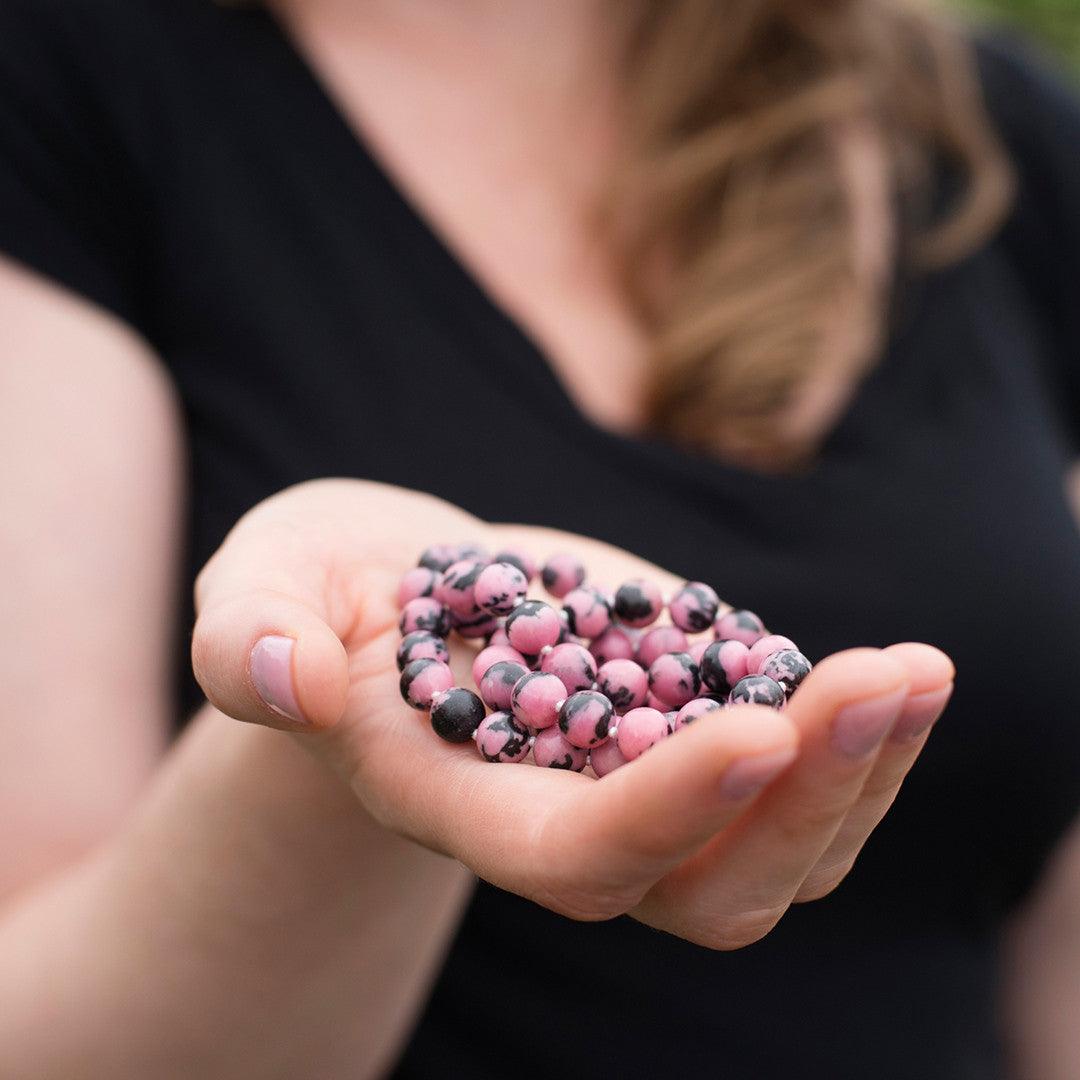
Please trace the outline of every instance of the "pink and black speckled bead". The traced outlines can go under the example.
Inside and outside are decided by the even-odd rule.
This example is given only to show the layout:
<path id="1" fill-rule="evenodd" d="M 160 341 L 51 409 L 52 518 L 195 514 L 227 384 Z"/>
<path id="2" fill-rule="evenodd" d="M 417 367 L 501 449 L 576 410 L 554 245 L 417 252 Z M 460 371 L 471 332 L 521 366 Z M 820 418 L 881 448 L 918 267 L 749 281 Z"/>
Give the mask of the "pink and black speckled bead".
<path id="1" fill-rule="evenodd" d="M 444 573 L 442 579 L 436 587 L 434 593 L 435 598 L 442 602 L 459 621 L 466 623 L 472 621 L 482 614 L 475 600 L 475 584 L 480 575 L 486 567 L 486 563 L 472 559 L 463 559 L 451 564 Z"/>
<path id="2" fill-rule="evenodd" d="M 636 654 L 635 641 L 625 629 L 614 626 L 592 641 L 589 647 L 599 666 L 609 661 L 618 659 L 633 660 Z"/>
<path id="3" fill-rule="evenodd" d="M 448 664 L 450 657 L 450 652 L 444 639 L 426 631 L 413 631 L 405 636 L 400 643 L 395 656 L 399 672 L 411 661 L 425 658 L 438 660 Z"/>
<path id="4" fill-rule="evenodd" d="M 754 703 L 766 705 L 777 709 L 782 707 L 785 701 L 785 694 L 783 688 L 774 680 L 766 676 L 751 674 L 740 680 L 733 688 L 728 700 L 731 704 L 748 703 Z"/>
<path id="5" fill-rule="evenodd" d="M 749 673 L 748 663 L 750 650 L 743 642 L 732 640 L 721 640 L 710 643 L 704 651 L 700 664 L 700 672 L 703 684 L 711 691 L 725 696 L 729 694 L 736 683 Z"/>
<path id="6" fill-rule="evenodd" d="M 701 632 L 709 629 L 716 618 L 721 603 L 715 591 L 708 585 L 700 582 L 686 582 L 669 602 L 668 609 L 673 623 L 682 630 L 693 633 Z"/>
<path id="7" fill-rule="evenodd" d="M 707 713 L 722 710 L 722 704 L 713 698 L 699 697 L 688 702 L 678 711 L 672 730 L 677 731 L 693 722 Z"/>
<path id="8" fill-rule="evenodd" d="M 785 636 L 776 634 L 770 634 L 758 640 L 750 649 L 748 659 L 748 674 L 762 674 L 765 663 L 774 653 L 785 650 L 793 650 L 798 651 L 795 643 Z"/>
<path id="9" fill-rule="evenodd" d="M 581 748 L 592 748 L 607 739 L 614 713 L 611 701 L 603 694 L 593 690 L 581 690 L 570 695 L 560 709 L 558 721 L 559 729 L 570 744 Z"/>
<path id="10" fill-rule="evenodd" d="M 453 687 L 434 696 L 430 716 L 430 721 L 433 729 L 439 737 L 449 742 L 460 743 L 470 740 L 484 718 L 485 712 L 484 706 L 478 695 L 462 687 Z"/>
<path id="11" fill-rule="evenodd" d="M 544 565 L 541 571 L 541 580 L 546 590 L 555 597 L 561 599 L 584 582 L 586 574 L 585 567 L 576 556 L 566 553 L 552 555 Z"/>
<path id="12" fill-rule="evenodd" d="M 643 579 L 631 579 L 620 586 L 615 594 L 613 607 L 616 617 L 625 625 L 636 628 L 642 628 L 656 621 L 663 608 L 663 600 L 660 590 L 653 582 Z"/>
<path id="13" fill-rule="evenodd" d="M 513 548 L 499 550 L 492 561 L 508 563 L 518 568 L 526 578 L 527 582 L 531 582 L 536 577 L 537 571 L 536 563 L 528 553 L 522 550 Z"/>
<path id="14" fill-rule="evenodd" d="M 637 645 L 636 659 L 641 666 L 647 670 L 659 657 L 667 653 L 687 652 L 689 646 L 685 633 L 676 626 L 661 626 L 647 631 L 640 639 Z"/>
<path id="15" fill-rule="evenodd" d="M 427 567 L 419 566 L 406 572 L 399 584 L 397 598 L 398 606 L 402 607 L 410 600 L 419 597 L 428 597 L 433 595 L 435 587 L 441 580 L 441 573 Z"/>
<path id="16" fill-rule="evenodd" d="M 719 616 L 714 625 L 715 636 L 717 640 L 738 640 L 749 647 L 768 633 L 761 619 L 754 613 L 747 610 L 733 610 Z"/>
<path id="17" fill-rule="evenodd" d="M 453 688 L 455 680 L 453 673 L 447 664 L 441 661 L 429 658 L 421 658 L 409 662 L 402 670 L 399 683 L 399 689 L 404 700 L 414 709 L 425 710 L 431 708 L 434 698 L 439 694 Z"/>
<path id="18" fill-rule="evenodd" d="M 541 657 L 540 668 L 542 672 L 554 674 L 560 679 L 569 694 L 592 688 L 597 676 L 597 667 L 592 654 L 583 646 L 573 643 L 563 643 L 556 646 Z"/>
<path id="19" fill-rule="evenodd" d="M 474 587 L 474 599 L 477 606 L 483 611 L 493 616 L 508 615 L 525 596 L 528 584 L 525 574 L 517 567 L 509 563 L 495 561 L 484 568 L 476 580 Z"/>
<path id="20" fill-rule="evenodd" d="M 418 597 L 407 602 L 403 607 L 399 621 L 400 632 L 405 635 L 418 631 L 427 631 L 439 637 L 444 637 L 450 632 L 450 613 L 444 605 L 433 597 Z"/>
<path id="21" fill-rule="evenodd" d="M 521 654 L 508 645 L 489 645 L 477 654 L 472 665 L 472 674 L 474 683 L 478 684 L 486 671 L 495 663 L 501 661 L 513 661 L 527 667 Z"/>
<path id="22" fill-rule="evenodd" d="M 579 637 L 593 639 L 600 637 L 612 624 L 612 603 L 610 597 L 600 589 L 593 586 L 584 585 L 570 591 L 563 599 L 563 607 L 570 633 Z"/>
<path id="23" fill-rule="evenodd" d="M 608 740 L 591 749 L 589 753 L 589 763 L 597 777 L 601 778 L 626 764 L 627 760 L 619 749 L 616 738 L 609 738 Z"/>
<path id="24" fill-rule="evenodd" d="M 426 548 L 419 559 L 418 566 L 436 571 L 440 573 L 444 571 L 459 558 L 457 545 L 437 544 Z"/>
<path id="25" fill-rule="evenodd" d="M 510 645 L 527 656 L 537 656 L 545 646 L 553 646 L 558 643 L 563 627 L 558 612 L 551 606 L 541 601 L 527 599 L 517 606 L 507 618 L 504 626 Z"/>
<path id="26" fill-rule="evenodd" d="M 528 672 L 524 664 L 510 660 L 500 660 L 488 667 L 477 684 L 480 697 L 489 708 L 496 711 L 505 711 L 510 709 L 512 693 L 515 686 Z"/>
<path id="27" fill-rule="evenodd" d="M 557 723 L 559 710 L 567 695 L 566 688 L 558 677 L 552 674 L 540 672 L 531 672 L 522 677 L 512 689 L 510 707 L 513 714 L 520 723 L 534 730 L 544 729 Z"/>
<path id="28" fill-rule="evenodd" d="M 526 758 L 530 749 L 530 732 L 519 724 L 510 713 L 498 711 L 491 714 L 481 721 L 475 733 L 475 739 L 478 750 L 482 757 L 488 762 L 518 763 Z"/>
<path id="29" fill-rule="evenodd" d="M 631 710 L 619 719 L 615 737 L 620 751 L 627 761 L 632 761 L 671 733 L 665 713 L 652 708 L 643 707 Z"/>
<path id="30" fill-rule="evenodd" d="M 540 767 L 553 768 L 579 772 L 583 770 L 588 760 L 588 751 L 569 743 L 558 727 L 553 726 L 536 733 L 533 749 L 534 762 Z"/>
<path id="31" fill-rule="evenodd" d="M 687 652 L 665 654 L 657 658 L 649 669 L 648 680 L 651 693 L 668 707 L 678 709 L 697 696 L 701 686 L 699 670 Z"/>
<path id="32" fill-rule="evenodd" d="M 624 659 L 616 659 L 607 662 L 598 669 L 596 681 L 597 689 L 611 701 L 616 711 L 621 713 L 644 705 L 648 692 L 648 675 L 634 660 Z"/>
<path id="33" fill-rule="evenodd" d="M 794 649 L 784 649 L 770 655 L 762 667 L 761 674 L 773 679 L 781 685 L 787 695 L 793 693 L 811 671 L 812 665 L 806 656 Z"/>

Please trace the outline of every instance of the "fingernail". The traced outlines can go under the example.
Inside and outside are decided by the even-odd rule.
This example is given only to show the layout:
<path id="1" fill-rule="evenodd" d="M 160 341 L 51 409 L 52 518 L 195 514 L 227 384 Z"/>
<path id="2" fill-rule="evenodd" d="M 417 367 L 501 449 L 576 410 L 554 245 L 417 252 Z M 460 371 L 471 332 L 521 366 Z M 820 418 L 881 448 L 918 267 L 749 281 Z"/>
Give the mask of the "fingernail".
<path id="1" fill-rule="evenodd" d="M 742 758 L 729 765 L 722 775 L 720 782 L 720 790 L 723 797 L 733 801 L 739 801 L 747 798 L 761 790 L 793 761 L 797 753 L 794 746 L 782 749 Z"/>
<path id="2" fill-rule="evenodd" d="M 260 697 L 271 710 L 295 722 L 305 722 L 294 693 L 292 671 L 292 659 L 295 643 L 292 638 L 281 636 L 267 636 L 258 640 L 252 650 L 249 663 L 251 679 Z"/>
<path id="3" fill-rule="evenodd" d="M 894 727 L 890 737 L 893 742 L 909 742 L 920 736 L 937 720 L 951 695 L 953 687 L 951 683 L 945 687 L 910 696 L 907 700 Z"/>
<path id="4" fill-rule="evenodd" d="M 842 709 L 835 717 L 832 732 L 832 745 L 839 752 L 851 758 L 862 758 L 878 747 L 895 723 L 907 696 L 907 688 L 903 687 L 898 690 L 877 698 L 852 704 Z"/>

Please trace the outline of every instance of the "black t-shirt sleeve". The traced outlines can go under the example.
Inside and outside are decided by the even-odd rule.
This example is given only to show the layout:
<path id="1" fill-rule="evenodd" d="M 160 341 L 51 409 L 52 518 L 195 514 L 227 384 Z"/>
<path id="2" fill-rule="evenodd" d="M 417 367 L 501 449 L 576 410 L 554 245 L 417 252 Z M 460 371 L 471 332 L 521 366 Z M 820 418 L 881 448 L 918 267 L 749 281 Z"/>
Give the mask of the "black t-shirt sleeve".
<path id="1" fill-rule="evenodd" d="M 1053 366 L 1049 378 L 1075 440 L 1080 444 L 1080 89 L 1029 46 L 1015 40 L 990 37 L 979 42 L 978 53 L 987 107 L 1010 154 L 1017 177 L 1017 199 L 1001 237 L 1045 331 L 1045 348 Z"/>
<path id="2" fill-rule="evenodd" d="M 122 93 L 122 76 L 115 72 L 111 83 L 101 70 L 111 29 L 102 15 L 109 5 L 98 7 L 75 0 L 65 4 L 32 0 L 5 0 L 0 6 L 0 251 L 113 312 L 133 325 L 140 326 L 139 287 L 144 240 L 139 233 L 141 201 L 129 158 L 113 115 L 109 94 Z"/>

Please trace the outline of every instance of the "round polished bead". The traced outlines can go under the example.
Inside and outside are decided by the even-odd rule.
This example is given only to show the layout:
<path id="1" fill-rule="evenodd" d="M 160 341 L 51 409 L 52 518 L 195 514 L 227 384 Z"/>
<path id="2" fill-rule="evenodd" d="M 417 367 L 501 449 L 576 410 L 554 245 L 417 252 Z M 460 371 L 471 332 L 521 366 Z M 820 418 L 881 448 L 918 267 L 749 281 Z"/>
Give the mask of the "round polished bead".
<path id="1" fill-rule="evenodd" d="M 565 737 L 572 745 L 583 748 L 592 748 L 607 739 L 614 713 L 611 701 L 603 694 L 593 690 L 581 690 L 570 695 L 560 708 L 558 722 L 559 728 Z"/>
<path id="2" fill-rule="evenodd" d="M 435 696 L 432 702 L 430 718 L 433 729 L 440 737 L 450 742 L 460 743 L 470 740 L 485 716 L 484 705 L 480 698 L 472 691 L 459 687 L 453 687 Z"/>
<path id="3" fill-rule="evenodd" d="M 493 561 L 508 563 L 518 568 L 524 575 L 529 583 L 536 577 L 537 569 L 534 559 L 525 551 L 515 548 L 510 548 L 497 551 Z"/>
<path id="4" fill-rule="evenodd" d="M 534 730 L 544 729 L 557 723 L 559 710 L 567 695 L 566 688 L 558 677 L 552 674 L 540 672 L 531 672 L 523 676 L 512 689 L 510 707 L 513 714 L 520 723 Z"/>
<path id="5" fill-rule="evenodd" d="M 440 637 L 445 637 L 450 631 L 450 613 L 444 605 L 433 597 L 418 597 L 407 602 L 402 610 L 399 622 L 399 628 L 403 636 L 422 629 Z"/>
<path id="6" fill-rule="evenodd" d="M 798 650 L 794 642 L 782 635 L 770 634 L 758 640 L 750 649 L 747 664 L 749 674 L 762 674 L 765 663 L 774 653 L 784 650 Z"/>
<path id="7" fill-rule="evenodd" d="M 659 617 L 663 607 L 663 599 L 659 589 L 654 583 L 643 579 L 633 579 L 622 584 L 616 592 L 614 599 L 614 613 L 621 622 L 628 626 L 638 628 L 650 625 Z"/>
<path id="8" fill-rule="evenodd" d="M 700 676 L 698 668 L 687 652 L 665 654 L 656 659 L 649 669 L 648 680 L 651 693 L 668 707 L 678 709 L 697 696 L 700 689 Z"/>
<path id="9" fill-rule="evenodd" d="M 574 643 L 565 643 L 557 645 L 541 657 L 540 671 L 556 675 L 562 681 L 567 693 L 571 693 L 592 688 L 597 676 L 597 667 L 593 656 L 584 646 Z"/>
<path id="10" fill-rule="evenodd" d="M 634 660 L 624 659 L 615 659 L 605 663 L 598 669 L 596 681 L 597 689 L 611 701 L 616 711 L 621 713 L 641 706 L 645 703 L 648 692 L 648 675 Z"/>
<path id="11" fill-rule="evenodd" d="M 632 761 L 669 734 L 669 726 L 665 714 L 657 709 L 643 707 L 630 710 L 618 720 L 616 737 L 619 749 L 626 761 Z"/>
<path id="12" fill-rule="evenodd" d="M 799 650 L 785 649 L 772 654 L 762 667 L 761 674 L 773 679 L 781 685 L 788 696 L 801 684 L 813 667 L 810 662 Z"/>
<path id="13" fill-rule="evenodd" d="M 775 708 L 779 708 L 784 704 L 785 696 L 783 688 L 774 680 L 766 676 L 752 674 L 741 679 L 733 688 L 728 700 L 731 704 L 748 703 L 754 703 L 766 705 Z"/>
<path id="14" fill-rule="evenodd" d="M 588 759 L 588 750 L 574 746 L 568 741 L 558 728 L 553 726 L 540 731 L 536 734 L 533 749 L 534 760 L 537 766 L 580 772 L 584 769 Z"/>
<path id="15" fill-rule="evenodd" d="M 518 723 L 510 713 L 499 711 L 491 714 L 481 721 L 476 731 L 475 739 L 478 750 L 483 758 L 490 762 L 516 763 L 523 761 L 530 751 L 530 731 Z"/>
<path id="16" fill-rule="evenodd" d="M 474 588 L 474 599 L 477 606 L 489 615 L 500 616 L 509 614 L 513 609 L 525 596 L 528 584 L 525 574 L 517 567 L 507 562 L 494 562 L 484 568 L 476 580 Z"/>
<path id="17" fill-rule="evenodd" d="M 634 640 L 623 628 L 613 626 L 591 642 L 589 648 L 600 666 L 612 660 L 618 659 L 633 660 L 636 654 L 636 648 Z"/>
<path id="18" fill-rule="evenodd" d="M 685 704 L 677 713 L 673 727 L 676 731 L 693 722 L 702 716 L 714 711 L 719 711 L 722 707 L 721 703 L 712 698 L 698 697 Z"/>
<path id="19" fill-rule="evenodd" d="M 494 663 L 501 661 L 512 661 L 527 667 L 524 659 L 518 651 L 507 645 L 489 645 L 477 654 L 472 665 L 472 674 L 474 683 L 478 684 L 485 673 Z"/>
<path id="20" fill-rule="evenodd" d="M 458 557 L 456 545 L 436 544 L 425 549 L 418 562 L 419 567 L 430 569 L 440 573 L 446 570 Z"/>
<path id="21" fill-rule="evenodd" d="M 397 650 L 396 659 L 399 672 L 411 661 L 424 658 L 434 659 L 448 664 L 450 657 L 449 649 L 444 639 L 427 631 L 413 631 L 402 639 Z"/>
<path id="22" fill-rule="evenodd" d="M 556 645 L 563 630 L 563 625 L 556 610 L 545 602 L 534 600 L 526 600 L 519 604 L 506 619 L 505 629 L 510 645 L 525 655 L 538 655 L 544 647 Z"/>
<path id="23" fill-rule="evenodd" d="M 637 645 L 637 661 L 646 671 L 661 656 L 666 653 L 677 653 L 686 652 L 689 646 L 685 633 L 676 626 L 664 626 L 651 629 L 642 636 Z"/>
<path id="24" fill-rule="evenodd" d="M 678 627 L 688 632 L 698 633 L 709 629 L 716 618 L 720 605 L 719 597 L 709 585 L 699 582 L 686 582 L 670 600 L 668 607 L 672 622 Z"/>
<path id="25" fill-rule="evenodd" d="M 748 664 L 750 650 L 743 642 L 732 640 L 720 640 L 708 644 L 700 660 L 700 672 L 703 684 L 717 694 L 728 695 L 735 684 L 749 673 Z"/>
<path id="26" fill-rule="evenodd" d="M 524 664 L 511 660 L 500 660 L 488 667 L 477 684 L 480 696 L 486 705 L 493 710 L 500 711 L 509 710 L 513 688 L 529 672 Z"/>
<path id="27" fill-rule="evenodd" d="M 402 578 L 398 588 L 397 599 L 399 607 L 403 607 L 408 601 L 415 598 L 432 596 L 436 585 L 441 581 L 441 573 L 427 567 L 419 566 L 409 570 Z"/>
<path id="28" fill-rule="evenodd" d="M 584 582 L 586 574 L 585 567 L 577 557 L 566 553 L 561 553 L 550 557 L 541 570 L 541 580 L 546 590 L 552 595 L 561 599 Z"/>
<path id="29" fill-rule="evenodd" d="M 458 620 L 464 623 L 472 621 L 482 614 L 475 600 L 475 584 L 487 564 L 476 559 L 463 559 L 455 562 L 448 567 L 434 591 L 435 598 L 442 602 Z"/>
<path id="30" fill-rule="evenodd" d="M 749 647 L 768 633 L 762 621 L 755 613 L 745 610 L 733 610 L 720 615 L 714 625 L 714 635 L 717 640 L 737 640 Z"/>
<path id="31" fill-rule="evenodd" d="M 608 740 L 591 749 L 589 753 L 589 763 L 597 777 L 601 778 L 616 769 L 626 764 L 627 760 L 619 749 L 617 739 L 609 738 Z"/>
<path id="32" fill-rule="evenodd" d="M 570 591 L 563 599 L 563 610 L 566 615 L 570 632 L 579 637 L 594 639 L 600 637 L 612 625 L 612 612 L 611 599 L 602 590 L 592 586 L 584 585 Z"/>
<path id="33" fill-rule="evenodd" d="M 431 708 L 433 700 L 439 693 L 447 691 L 454 686 L 454 676 L 448 665 L 441 661 L 429 658 L 421 658 L 409 662 L 401 672 L 399 686 L 402 697 L 413 709 L 424 710 Z"/>

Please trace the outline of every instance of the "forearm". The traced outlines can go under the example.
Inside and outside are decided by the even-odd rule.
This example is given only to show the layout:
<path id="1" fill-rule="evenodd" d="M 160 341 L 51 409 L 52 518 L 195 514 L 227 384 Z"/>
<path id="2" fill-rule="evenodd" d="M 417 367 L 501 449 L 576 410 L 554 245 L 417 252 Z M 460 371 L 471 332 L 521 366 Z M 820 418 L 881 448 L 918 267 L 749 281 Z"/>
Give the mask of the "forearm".
<path id="1" fill-rule="evenodd" d="M 0 920 L 0 1076 L 19 1078 L 133 1077 L 360 1076 L 378 1074 L 405 1032 L 431 979 L 469 892 L 471 879 L 458 865 L 388 833 L 366 816 L 347 787 L 287 736 L 237 724 L 207 710 L 177 748 L 130 825 L 86 862 L 19 899 Z"/>

